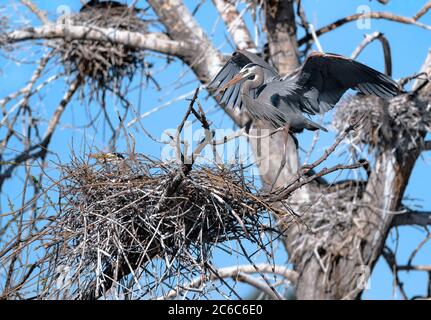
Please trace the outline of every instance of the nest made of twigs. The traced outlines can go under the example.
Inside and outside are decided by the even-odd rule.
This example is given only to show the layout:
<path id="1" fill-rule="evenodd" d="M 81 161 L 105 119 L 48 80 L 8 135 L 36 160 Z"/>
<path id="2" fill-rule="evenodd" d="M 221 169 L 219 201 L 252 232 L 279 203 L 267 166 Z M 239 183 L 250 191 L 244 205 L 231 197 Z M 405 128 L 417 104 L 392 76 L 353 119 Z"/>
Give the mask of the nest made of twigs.
<path id="1" fill-rule="evenodd" d="M 160 259 L 165 262 L 165 273 L 161 280 L 155 280 L 157 271 L 150 272 L 154 286 L 161 285 L 172 274 L 186 274 L 190 277 L 203 268 L 210 259 L 214 246 L 229 240 L 249 239 L 262 248 L 266 245 L 261 235 L 267 229 L 270 207 L 256 195 L 253 182 L 246 180 L 240 167 L 193 168 L 183 179 L 176 191 L 168 196 L 166 192 L 179 172 L 176 164 L 158 163 L 142 159 L 137 161 L 135 154 L 134 159 L 123 159 L 91 165 L 86 162 L 76 161 L 63 168 L 64 176 L 61 188 L 61 209 L 54 228 L 55 238 L 60 240 L 54 249 L 56 253 L 55 270 L 67 266 L 69 282 L 62 289 L 64 295 L 87 299 L 98 297 L 98 293 L 109 289 L 113 282 L 118 282 L 127 275 L 135 274 L 136 270 Z"/>
<path id="2" fill-rule="evenodd" d="M 351 139 L 350 142 L 358 146 L 363 145 L 369 146 L 373 151 L 380 152 L 390 149 L 395 150 L 409 151 L 420 147 L 423 142 L 424 133 L 431 131 L 431 105 L 423 102 L 418 99 L 413 99 L 407 94 L 403 94 L 388 101 L 372 96 L 357 95 L 346 100 L 337 110 L 334 117 L 333 122 L 334 127 L 340 131 L 344 129 L 346 123 L 359 117 L 363 117 L 360 126 L 350 134 Z"/>
<path id="3" fill-rule="evenodd" d="M 124 79 L 132 79 L 138 68 L 147 68 L 144 58 L 144 52 L 121 44 L 116 44 L 104 41 L 80 40 L 62 40 L 59 46 L 61 60 L 68 74 L 77 76 L 88 84 L 90 88 L 90 97 L 99 92 L 108 90 L 115 91 L 119 90 Z M 93 8 L 87 8 L 87 9 L 69 17 L 65 23 L 70 23 L 76 25 L 92 27 L 111 28 L 117 30 L 145 33 L 148 27 L 148 22 L 143 19 L 139 10 L 133 9 L 126 6 L 119 7 Z"/>
<path id="4" fill-rule="evenodd" d="M 296 239 L 288 245 L 291 247 L 290 258 L 290 262 L 295 264 L 299 268 L 303 267 L 311 256 L 321 259 L 321 263 L 326 272 L 330 272 L 331 265 L 327 263 L 338 260 L 335 257 L 349 256 L 351 253 L 351 246 L 352 242 L 357 240 L 354 236 L 359 236 L 361 232 L 358 211 L 361 207 L 361 201 L 364 191 L 365 183 L 358 181 L 344 181 L 328 186 L 325 193 L 315 193 L 309 203 L 308 201 L 295 209 L 301 211 L 301 218 L 303 222 L 308 228 L 304 230 L 297 229 L 298 235 L 292 238 Z"/>

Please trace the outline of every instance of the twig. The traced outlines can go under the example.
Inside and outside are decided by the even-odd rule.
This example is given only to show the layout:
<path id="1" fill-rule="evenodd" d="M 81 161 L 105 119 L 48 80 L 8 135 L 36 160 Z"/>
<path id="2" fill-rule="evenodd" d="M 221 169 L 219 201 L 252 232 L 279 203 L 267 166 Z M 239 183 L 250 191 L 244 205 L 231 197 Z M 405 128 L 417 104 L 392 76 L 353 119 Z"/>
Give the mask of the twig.
<path id="1" fill-rule="evenodd" d="M 315 28 L 314 28 L 313 24 L 309 24 L 310 31 L 317 48 L 319 52 L 323 53 L 324 52 L 317 35 L 316 34 Z"/>
<path id="2" fill-rule="evenodd" d="M 428 1 L 415 15 L 413 18 L 413 20 L 417 21 L 419 19 L 423 16 L 430 10 L 431 6 L 431 1 Z"/>
<path id="3" fill-rule="evenodd" d="M 403 271 L 418 271 L 431 272 L 431 265 L 401 265 L 403 266 L 398 266 L 398 270 Z"/>
<path id="4" fill-rule="evenodd" d="M 361 19 L 382 19 L 401 23 L 406 24 L 412 24 L 427 30 L 431 30 L 431 26 L 418 22 L 412 18 L 401 16 L 395 15 L 391 13 L 387 12 L 369 12 L 365 13 L 360 13 L 348 16 L 338 20 L 321 28 L 316 31 L 316 35 L 320 36 L 337 28 L 347 23 Z M 312 40 L 312 35 L 307 35 L 302 38 L 298 40 L 298 45 L 300 46 Z"/>
<path id="5" fill-rule="evenodd" d="M 298 278 L 298 274 L 294 271 L 281 266 L 276 265 L 264 264 L 257 264 L 255 265 L 242 265 L 230 267 L 222 268 L 217 270 L 217 274 L 211 272 L 209 279 L 205 281 L 212 281 L 217 280 L 221 278 L 232 278 L 236 279 L 239 274 L 254 274 L 260 272 L 267 274 L 269 273 L 279 275 L 287 279 L 293 284 L 295 284 Z M 196 289 L 202 286 L 204 281 L 203 277 L 199 277 L 194 280 L 190 282 L 187 286 L 179 288 L 173 289 L 163 296 L 157 299 L 161 300 L 171 299 L 188 290 L 192 289 Z M 271 289 L 267 286 L 263 291 L 271 296 L 275 296 Z M 263 289 L 261 286 L 257 289 Z M 267 284 L 262 283 L 263 286 Z M 256 270 L 255 266 L 259 269 Z M 271 291 L 270 293 L 266 291 Z"/>
<path id="6" fill-rule="evenodd" d="M 382 252 L 382 254 L 384 258 L 392 272 L 394 277 L 394 283 L 399 289 L 402 295 L 405 300 L 408 300 L 408 297 L 404 289 L 404 285 L 402 281 L 401 283 L 398 273 L 399 269 L 400 270 L 397 264 L 395 254 L 387 247 L 385 247 Z"/>
<path id="7" fill-rule="evenodd" d="M 379 40 L 382 45 L 384 55 L 385 69 L 385 74 L 392 76 L 392 59 L 390 46 L 388 41 L 381 32 L 375 32 L 372 35 L 366 34 L 365 37 L 352 54 L 350 59 L 356 59 L 359 55 L 365 48 L 366 47 L 375 40 Z"/>
<path id="8" fill-rule="evenodd" d="M 30 0 L 21 0 L 21 1 L 25 6 L 29 8 L 29 10 L 35 14 L 43 24 L 47 24 L 49 23 L 49 19 L 47 17 L 46 13 L 41 10 Z"/>
<path id="9" fill-rule="evenodd" d="M 68 90 L 63 97 L 49 122 L 43 138 L 40 142 L 30 146 L 24 151 L 9 162 L 12 163 L 2 174 L 0 177 L 0 189 L 6 179 L 11 177 L 12 173 L 15 169 L 19 165 L 30 159 L 44 158 L 47 153 L 48 149 L 47 149 L 55 130 L 65 109 L 67 105 L 71 100 L 74 94 L 77 90 L 82 80 L 76 79 L 71 85 Z M 33 153 L 35 149 L 39 149 L 38 151 Z"/>
<path id="10" fill-rule="evenodd" d="M 181 164 L 179 169 L 180 171 L 167 186 L 154 209 L 154 213 L 157 213 L 165 203 L 167 198 L 173 195 L 183 180 L 186 174 L 188 174 L 192 167 L 193 163 L 188 164 L 184 165 L 184 156 L 181 156 L 181 152 L 179 149 L 179 136 L 188 117 L 193 110 L 193 106 L 197 98 L 198 93 L 200 88 L 197 88 L 193 97 L 190 102 L 188 110 L 186 113 L 177 129 L 177 152 L 178 152 L 177 156 L 180 156 Z"/>

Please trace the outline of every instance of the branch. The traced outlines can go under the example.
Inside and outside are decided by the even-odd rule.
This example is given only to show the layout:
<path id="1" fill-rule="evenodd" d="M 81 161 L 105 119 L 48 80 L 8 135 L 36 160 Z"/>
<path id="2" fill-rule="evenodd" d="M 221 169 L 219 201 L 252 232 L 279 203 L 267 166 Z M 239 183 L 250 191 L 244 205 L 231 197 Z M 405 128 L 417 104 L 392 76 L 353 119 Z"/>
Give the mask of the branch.
<path id="1" fill-rule="evenodd" d="M 256 264 L 257 269 L 252 265 L 242 265 L 231 267 L 222 268 L 217 270 L 217 273 L 211 273 L 209 279 L 205 280 L 201 276 L 192 281 L 185 287 L 173 289 L 163 296 L 158 299 L 161 300 L 171 299 L 177 296 L 181 293 L 192 289 L 196 289 L 202 286 L 204 282 L 218 280 L 226 278 L 232 278 L 240 281 L 246 279 L 243 275 L 248 274 L 261 273 L 270 274 L 274 274 L 282 276 L 293 284 L 295 284 L 298 279 L 298 273 L 282 266 L 266 264 Z M 257 288 L 272 296 L 274 295 L 273 291 L 264 283 L 258 282 L 262 285 L 265 285 L 265 289 L 261 287 Z M 250 282 L 245 282 L 250 284 Z"/>
<path id="2" fill-rule="evenodd" d="M 181 154 L 179 137 L 182 130 L 187 119 L 191 113 L 199 92 L 199 88 L 197 88 L 191 101 L 189 105 L 188 110 L 183 118 L 182 122 L 180 124 L 177 129 L 176 144 L 177 144 L 176 149 L 177 157 L 180 159 L 176 159 L 180 162 L 179 172 L 168 185 L 165 189 L 157 204 L 154 208 L 154 212 L 158 213 L 165 203 L 168 198 L 174 194 L 180 185 L 184 178 L 190 171 L 192 167 L 193 163 L 187 164 L 184 163 L 184 158 Z"/>
<path id="3" fill-rule="evenodd" d="M 385 74 L 392 76 L 392 59 L 390 47 L 389 43 L 385 36 L 380 32 L 377 32 L 377 31 L 370 35 L 366 34 L 364 39 L 355 50 L 352 54 L 351 57 L 352 59 L 356 59 L 359 55 L 365 48 L 366 47 L 375 40 L 379 40 L 382 45 L 384 55 L 385 69 Z"/>
<path id="4" fill-rule="evenodd" d="M 398 270 L 403 271 L 420 271 L 431 272 L 431 265 L 405 265 L 403 266 L 398 266 Z"/>
<path id="5" fill-rule="evenodd" d="M 419 19 L 428 12 L 431 8 L 431 1 L 428 1 L 416 14 L 413 18 L 415 21 Z"/>
<path id="6" fill-rule="evenodd" d="M 183 41 L 195 44 L 194 48 L 187 47 L 187 53 L 184 57 L 184 61 L 192 68 L 201 82 L 205 83 L 210 81 L 216 74 L 223 64 L 223 60 L 219 51 L 215 48 L 205 32 L 201 27 L 181 0 L 148 0 L 148 3 L 156 14 L 161 22 L 166 28 L 169 35 L 172 39 L 180 42 Z"/>
<path id="7" fill-rule="evenodd" d="M 32 40 L 48 40 L 52 39 L 79 40 L 103 41 L 121 44 L 137 49 L 148 50 L 181 57 L 186 55 L 193 49 L 192 45 L 183 41 L 174 41 L 166 38 L 165 34 L 157 33 L 153 33 L 143 34 L 135 32 L 122 31 L 111 28 L 87 27 L 83 26 L 63 25 L 56 25 L 50 24 L 35 28 L 30 28 L 14 31 L 6 34 L 0 39 L 0 43 L 6 43 L 10 44 Z"/>
<path id="8" fill-rule="evenodd" d="M 404 289 L 404 284 L 400 279 L 398 273 L 399 269 L 394 252 L 387 247 L 386 246 L 382 252 L 382 255 L 392 272 L 394 277 L 395 285 L 398 286 L 399 290 L 401 294 L 405 300 L 408 300 L 408 297 Z"/>
<path id="9" fill-rule="evenodd" d="M 273 64 L 281 74 L 288 74 L 295 70 L 299 65 L 298 48 L 296 30 L 295 12 L 294 11 L 293 1 L 264 1 L 265 16 L 266 18 L 265 23 L 271 60 Z"/>
<path id="10" fill-rule="evenodd" d="M 395 215 L 392 225 L 393 227 L 402 226 L 407 226 L 414 225 L 426 227 L 427 226 L 431 226 L 431 212 L 430 212 L 409 211 L 404 213 Z"/>
<path id="11" fill-rule="evenodd" d="M 33 145 L 28 148 L 21 153 L 12 160 L 7 162 L 12 164 L 0 175 L 0 190 L 3 185 L 4 181 L 8 178 L 10 178 L 14 170 L 20 165 L 26 161 L 30 159 L 44 158 L 47 153 L 49 144 L 58 124 L 63 113 L 67 105 L 71 100 L 74 94 L 77 90 L 80 84 L 80 80 L 76 79 L 71 85 L 69 89 L 65 94 L 49 122 L 44 137 L 40 142 Z M 39 151 L 33 153 L 35 149 L 39 149 Z"/>
<path id="12" fill-rule="evenodd" d="M 21 4 L 22 3 L 32 12 L 36 15 L 43 24 L 47 24 L 49 23 L 49 19 L 47 17 L 46 13 L 38 8 L 31 0 L 21 0 Z"/>
<path id="13" fill-rule="evenodd" d="M 396 22 L 406 24 L 411 24 L 423 28 L 427 30 L 431 30 L 431 26 L 418 22 L 413 18 L 395 15 L 391 13 L 387 12 L 368 12 L 364 13 L 360 13 L 345 17 L 325 26 L 321 28 L 316 31 L 317 37 L 331 31 L 347 23 L 361 19 L 382 19 Z M 306 35 L 298 41 L 298 45 L 300 46 L 312 40 L 312 35 Z"/>
<path id="14" fill-rule="evenodd" d="M 196 47 L 187 49 L 187 55 L 182 58 L 187 65 L 192 69 L 199 80 L 203 84 L 208 83 L 218 72 L 225 62 L 220 52 L 214 46 L 203 29 L 202 29 L 193 16 L 181 0 L 148 0 L 148 2 L 158 17 L 161 23 L 165 26 L 170 37 L 174 40 L 196 44 Z M 224 108 L 224 110 L 239 127 L 243 127 L 248 121 L 246 114 L 238 109 Z"/>
<path id="15" fill-rule="evenodd" d="M 253 40 L 249 31 L 241 15 L 237 10 L 234 4 L 229 1 L 225 0 L 212 0 L 213 3 L 226 25 L 231 36 L 238 49 L 246 49 L 255 47 Z"/>

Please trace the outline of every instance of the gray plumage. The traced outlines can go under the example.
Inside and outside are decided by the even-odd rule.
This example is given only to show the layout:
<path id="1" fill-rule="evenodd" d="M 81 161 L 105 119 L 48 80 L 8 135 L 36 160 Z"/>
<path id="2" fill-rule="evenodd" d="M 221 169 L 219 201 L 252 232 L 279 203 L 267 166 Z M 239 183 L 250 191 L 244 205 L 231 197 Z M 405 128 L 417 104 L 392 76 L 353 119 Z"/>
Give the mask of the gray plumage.
<path id="1" fill-rule="evenodd" d="M 398 94 L 397 84 L 389 77 L 365 65 L 348 58 L 334 54 L 312 53 L 298 71 L 286 77 L 282 78 L 275 69 L 258 56 L 245 50 L 235 52 L 207 88 L 216 95 L 221 94 L 220 103 L 227 107 L 245 107 L 253 119 L 266 121 L 272 127 L 276 128 L 286 125 L 292 132 L 299 132 L 305 129 L 311 130 L 326 129 L 309 119 L 307 115 L 323 114 L 333 108 L 348 89 L 353 89 L 365 94 L 371 94 L 384 98 L 390 98 Z"/>

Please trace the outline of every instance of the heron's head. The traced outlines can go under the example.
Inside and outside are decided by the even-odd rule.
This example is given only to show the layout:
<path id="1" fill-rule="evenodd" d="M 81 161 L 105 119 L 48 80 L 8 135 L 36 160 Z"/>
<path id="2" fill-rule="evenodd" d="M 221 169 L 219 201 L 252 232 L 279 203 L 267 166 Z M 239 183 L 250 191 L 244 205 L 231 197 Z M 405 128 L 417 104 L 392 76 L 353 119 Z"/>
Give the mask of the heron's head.
<path id="1" fill-rule="evenodd" d="M 258 65 L 254 63 L 249 63 L 243 67 L 237 75 L 236 75 L 228 82 L 221 88 L 221 91 L 225 90 L 229 87 L 239 82 L 244 79 L 246 79 L 253 80 L 257 75 L 261 73 L 261 67 Z"/>

